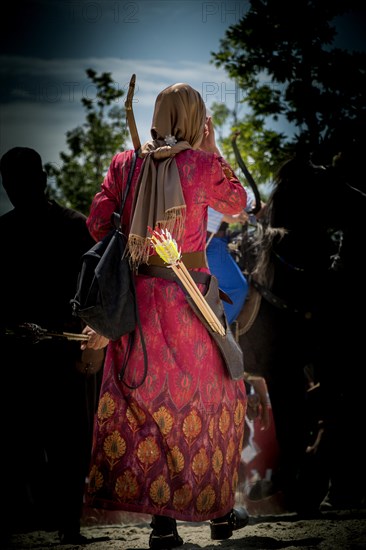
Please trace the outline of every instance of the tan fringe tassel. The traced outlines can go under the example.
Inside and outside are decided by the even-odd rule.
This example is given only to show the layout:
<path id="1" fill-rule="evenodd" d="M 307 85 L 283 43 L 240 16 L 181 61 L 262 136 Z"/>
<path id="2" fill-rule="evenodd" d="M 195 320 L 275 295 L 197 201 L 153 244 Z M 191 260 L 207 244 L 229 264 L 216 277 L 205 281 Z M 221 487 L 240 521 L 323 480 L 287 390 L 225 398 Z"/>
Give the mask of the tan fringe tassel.
<path id="1" fill-rule="evenodd" d="M 136 268 L 142 263 L 147 263 L 149 257 L 151 253 L 151 248 L 150 239 L 146 237 L 144 238 L 140 236 L 130 234 L 128 240 L 128 254 L 130 258 L 131 267 Z"/>
<path id="2" fill-rule="evenodd" d="M 174 239 L 178 241 L 182 238 L 185 226 L 186 214 L 186 206 L 175 207 L 165 212 L 164 220 L 159 220 L 156 225 L 164 229 L 168 230 Z"/>
<path id="3" fill-rule="evenodd" d="M 132 268 L 136 268 L 143 263 L 148 263 L 148 259 L 152 252 L 151 245 L 149 237 L 144 237 L 134 234 L 129 234 L 128 241 L 128 249 L 126 253 L 130 258 L 130 263 Z M 168 230 L 177 242 L 180 240 L 184 232 L 186 215 L 186 208 L 185 205 L 180 207 L 175 207 L 167 211 L 164 219 L 156 222 L 156 227 Z"/>

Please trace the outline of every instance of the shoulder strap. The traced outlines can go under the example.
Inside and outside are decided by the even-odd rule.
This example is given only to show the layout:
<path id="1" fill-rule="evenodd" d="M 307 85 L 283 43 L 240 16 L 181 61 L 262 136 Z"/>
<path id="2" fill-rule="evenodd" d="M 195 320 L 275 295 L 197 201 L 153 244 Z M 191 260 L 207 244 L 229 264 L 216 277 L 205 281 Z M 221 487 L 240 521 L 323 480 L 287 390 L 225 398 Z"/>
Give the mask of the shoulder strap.
<path id="1" fill-rule="evenodd" d="M 132 178 L 134 172 L 136 161 L 137 155 L 137 151 L 134 151 L 131 162 L 125 189 L 123 194 L 120 208 L 119 212 L 114 212 L 111 217 L 111 221 L 115 228 L 122 230 L 121 227 L 122 215 L 126 200 L 130 189 Z"/>
<path id="2" fill-rule="evenodd" d="M 120 215 L 123 215 L 122 214 L 125 204 L 130 188 L 133 175 L 136 163 L 137 153 L 137 151 L 134 151 L 132 158 L 128 175 L 128 177 L 125 190 L 122 199 L 120 211 Z"/>
<path id="3" fill-rule="evenodd" d="M 127 383 L 124 379 L 124 375 L 126 370 L 130 352 L 134 344 L 136 331 L 129 333 L 128 338 L 128 342 L 127 347 L 121 368 L 118 375 L 119 380 L 126 386 L 130 389 L 136 389 L 141 386 L 144 382 L 146 378 L 148 370 L 148 359 L 146 345 L 144 337 L 140 318 L 137 305 L 135 283 L 134 284 L 133 273 L 131 279 L 133 293 L 135 300 L 135 309 L 138 331 L 139 329 L 140 338 L 144 359 L 144 371 L 140 381 L 135 384 L 131 385 Z"/>
<path id="4" fill-rule="evenodd" d="M 124 359 L 118 377 L 129 389 L 136 389 L 142 385 L 146 378 L 148 367 L 148 360 L 146 346 L 139 314 L 137 304 L 136 289 L 134 279 L 134 273 L 131 273 L 131 286 L 134 299 L 136 319 L 140 337 L 144 358 L 144 372 L 141 380 L 135 385 L 130 385 L 124 381 L 124 376 L 128 360 L 135 338 L 135 330 L 128 334 L 128 343 Z M 137 150 L 135 150 L 132 158 L 125 190 L 123 195 L 119 218 L 121 223 L 123 209 L 128 195 L 136 162 L 137 154 Z"/>

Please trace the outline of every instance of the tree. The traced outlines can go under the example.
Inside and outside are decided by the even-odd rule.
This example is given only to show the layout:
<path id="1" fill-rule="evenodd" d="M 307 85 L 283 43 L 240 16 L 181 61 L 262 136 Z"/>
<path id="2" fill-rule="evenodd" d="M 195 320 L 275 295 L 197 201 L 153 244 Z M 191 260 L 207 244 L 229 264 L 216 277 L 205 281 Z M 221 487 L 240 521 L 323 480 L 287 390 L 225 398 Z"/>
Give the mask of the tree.
<path id="1" fill-rule="evenodd" d="M 81 126 L 67 132 L 66 140 L 70 153 L 60 152 L 62 164 L 58 169 L 52 164 L 45 164 L 48 175 L 55 178 L 55 188 L 51 193 L 62 203 L 78 210 L 87 215 L 93 198 L 100 187 L 113 155 L 124 147 L 128 135 L 128 131 L 125 121 L 125 107 L 116 105 L 107 110 L 112 103 L 120 100 L 124 94 L 123 90 L 115 89 L 110 73 L 102 73 L 99 77 L 93 69 L 87 69 L 86 74 L 96 88 L 96 100 L 82 97 L 82 103 L 86 111 L 86 122 Z"/>
<path id="2" fill-rule="evenodd" d="M 264 117 L 256 117 L 252 114 L 248 114 L 240 121 L 237 120 L 237 116 L 235 112 L 231 112 L 224 104 L 214 103 L 211 107 L 214 124 L 218 131 L 218 141 L 221 149 L 225 157 L 234 168 L 237 164 L 237 160 L 234 153 L 233 143 L 234 135 L 239 137 L 238 147 L 242 159 L 257 185 L 261 186 L 272 180 L 273 174 L 277 167 L 286 157 L 288 153 L 288 147 L 286 146 L 285 135 L 269 129 L 265 127 L 265 121 Z M 225 136 L 223 128 L 224 124 L 230 124 L 231 120 L 231 132 L 229 136 Z M 243 144 L 250 144 L 244 148 Z M 266 193 L 262 188 L 262 194 Z"/>
<path id="3" fill-rule="evenodd" d="M 277 147 L 286 148 L 290 151 L 303 149 L 307 152 L 314 152 L 331 138 L 343 124 L 365 120 L 366 108 L 364 91 L 366 87 L 366 53 L 351 52 L 331 47 L 336 35 L 335 18 L 356 7 L 358 2 L 350 0 L 298 0 L 292 3 L 275 0 L 250 0 L 250 8 L 237 24 L 229 27 L 217 53 L 212 53 L 213 63 L 218 67 L 223 66 L 229 75 L 243 91 L 243 102 L 250 112 L 237 127 L 249 139 L 253 139 L 253 132 L 258 134 L 255 140 L 246 147 L 253 157 L 255 149 L 264 152 L 263 146 L 268 147 L 267 153 L 275 162 L 279 158 Z M 295 134 L 290 136 L 267 131 L 264 122 L 278 121 L 282 117 L 295 126 Z M 256 129 L 248 131 L 249 125 L 256 122 Z M 329 163 L 329 157 L 321 159 Z M 246 144 L 241 144 L 244 153 Z"/>

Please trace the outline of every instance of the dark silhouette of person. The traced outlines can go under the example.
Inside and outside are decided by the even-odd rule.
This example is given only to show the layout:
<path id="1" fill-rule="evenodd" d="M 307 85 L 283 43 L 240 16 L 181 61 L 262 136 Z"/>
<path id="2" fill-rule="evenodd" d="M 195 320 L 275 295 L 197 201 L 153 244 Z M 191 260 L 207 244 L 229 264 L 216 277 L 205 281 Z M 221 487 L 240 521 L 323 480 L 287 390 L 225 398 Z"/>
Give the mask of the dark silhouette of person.
<path id="1" fill-rule="evenodd" d="M 14 208 L 0 217 L 2 263 L 0 279 L 1 305 L 0 321 L 3 359 L 2 380 L 3 386 L 2 413 L 3 438 L 2 451 L 2 498 L 5 509 L 2 535 L 8 540 L 14 532 L 37 529 L 58 530 L 61 542 L 78 544 L 86 540 L 80 533 L 80 520 L 82 511 L 84 483 L 90 454 L 92 419 L 95 408 L 99 374 L 86 375 L 76 368 L 85 365 L 79 341 L 68 339 L 63 333 L 80 334 L 83 328 L 79 319 L 73 317 L 70 301 L 75 292 L 81 255 L 94 244 L 85 223 L 86 216 L 47 198 L 47 174 L 43 169 L 41 157 L 35 150 L 25 147 L 14 147 L 1 157 L 0 168 L 3 185 Z M 88 363 L 101 366 L 104 358 L 88 349 Z"/>

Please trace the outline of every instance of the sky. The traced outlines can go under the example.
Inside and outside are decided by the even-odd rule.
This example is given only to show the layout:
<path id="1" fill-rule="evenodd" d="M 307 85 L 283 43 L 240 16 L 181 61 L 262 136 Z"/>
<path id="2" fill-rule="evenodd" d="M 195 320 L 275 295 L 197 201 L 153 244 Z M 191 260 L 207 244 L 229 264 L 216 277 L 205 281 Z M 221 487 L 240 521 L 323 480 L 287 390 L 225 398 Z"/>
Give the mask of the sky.
<path id="1" fill-rule="evenodd" d="M 110 72 L 116 87 L 126 91 L 132 73 L 136 74 L 134 112 L 141 142 L 150 139 L 150 126 L 155 98 L 162 89 L 176 82 L 187 82 L 199 91 L 208 107 L 214 102 L 223 102 L 231 109 L 238 98 L 233 84 L 222 69 L 216 68 L 212 63 L 212 52 L 218 52 L 228 26 L 237 24 L 248 8 L 248 1 L 208 2 L 196 0 L 140 0 L 136 2 L 117 0 L 15 0 L 2 11 L 2 31 L 0 35 L 1 76 L 0 97 L 0 156 L 13 146 L 32 147 L 40 153 L 43 161 L 60 165 L 59 152 L 67 151 L 66 132 L 85 122 L 85 111 L 81 103 L 81 97 L 95 98 L 95 90 L 86 76 L 86 68 L 92 68 L 98 73 Z M 361 17 L 342 17 L 337 45 L 365 51 L 365 19 Z M 11 208 L 2 186 L 0 186 L 0 214 Z"/>

